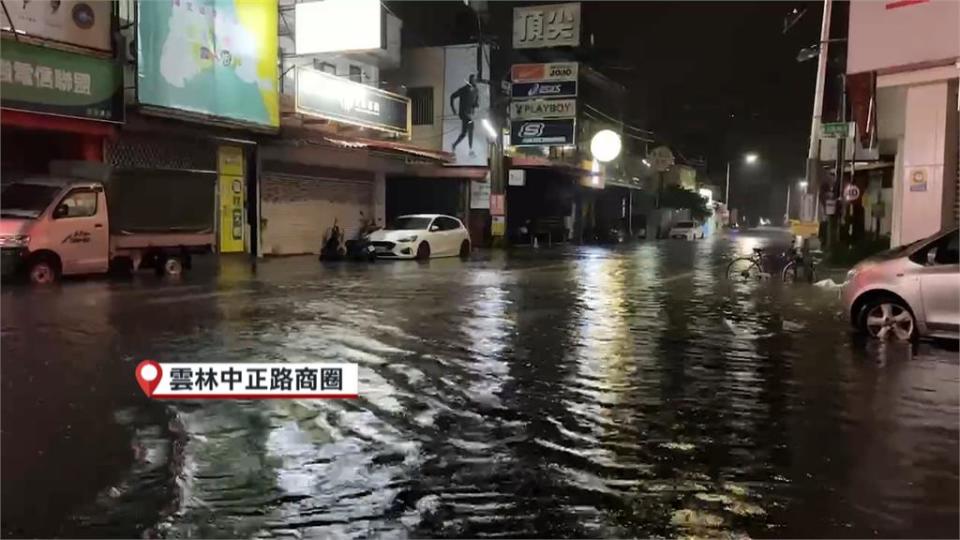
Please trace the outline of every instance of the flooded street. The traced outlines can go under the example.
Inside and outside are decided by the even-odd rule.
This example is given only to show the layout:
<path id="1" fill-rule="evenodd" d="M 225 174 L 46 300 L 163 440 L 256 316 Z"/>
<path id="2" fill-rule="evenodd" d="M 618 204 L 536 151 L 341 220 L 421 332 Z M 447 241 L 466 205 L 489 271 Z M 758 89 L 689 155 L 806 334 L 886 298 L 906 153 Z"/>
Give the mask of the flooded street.
<path id="1" fill-rule="evenodd" d="M 956 345 L 924 342 L 917 345 L 859 342 L 842 316 L 836 289 L 774 283 L 731 284 L 722 277 L 731 254 L 784 239 L 774 233 L 742 233 L 724 239 L 646 242 L 614 248 L 575 247 L 477 255 L 470 261 L 322 265 L 310 257 L 266 259 L 253 272 L 246 260 L 227 260 L 172 283 L 144 273 L 131 282 L 72 281 L 46 291 L 5 285 L 2 296 L 2 532 L 3 536 L 312 538 L 317 537 L 645 537 L 649 536 L 854 537 L 958 537 L 959 368 Z M 145 399 L 132 374 L 144 358 L 175 361 L 352 362 L 360 364 L 359 400 L 159 402 Z"/>

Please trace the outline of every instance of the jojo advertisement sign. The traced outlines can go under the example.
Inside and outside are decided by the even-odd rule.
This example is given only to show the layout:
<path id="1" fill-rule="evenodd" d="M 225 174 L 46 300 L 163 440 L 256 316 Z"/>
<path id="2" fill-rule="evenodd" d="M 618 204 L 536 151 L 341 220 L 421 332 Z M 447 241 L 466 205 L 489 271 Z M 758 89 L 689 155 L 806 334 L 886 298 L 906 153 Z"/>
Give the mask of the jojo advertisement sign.
<path id="1" fill-rule="evenodd" d="M 511 79 L 514 83 L 529 82 L 556 81 L 567 80 L 576 80 L 579 72 L 578 63 L 574 62 L 564 62 L 562 63 L 520 64 L 515 64 L 511 66 Z"/>
<path id="2" fill-rule="evenodd" d="M 232 122 L 274 128 L 279 126 L 277 21 L 278 9 L 276 0 L 247 1 L 243 0 L 156 0 L 138 3 L 137 41 L 137 97 L 142 105 L 182 111 Z"/>

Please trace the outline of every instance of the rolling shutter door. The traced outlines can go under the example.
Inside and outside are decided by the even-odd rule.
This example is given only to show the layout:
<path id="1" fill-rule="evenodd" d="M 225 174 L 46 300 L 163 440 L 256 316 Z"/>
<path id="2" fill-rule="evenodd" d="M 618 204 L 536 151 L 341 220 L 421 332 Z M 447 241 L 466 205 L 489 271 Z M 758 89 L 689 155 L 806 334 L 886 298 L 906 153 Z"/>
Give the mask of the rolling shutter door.
<path id="1" fill-rule="evenodd" d="M 373 184 L 368 181 L 320 178 L 264 173 L 261 188 L 262 247 L 264 255 L 318 254 L 330 229 L 336 222 L 344 232 L 345 239 L 355 239 L 361 223 L 361 212 L 368 217 L 373 213 Z"/>

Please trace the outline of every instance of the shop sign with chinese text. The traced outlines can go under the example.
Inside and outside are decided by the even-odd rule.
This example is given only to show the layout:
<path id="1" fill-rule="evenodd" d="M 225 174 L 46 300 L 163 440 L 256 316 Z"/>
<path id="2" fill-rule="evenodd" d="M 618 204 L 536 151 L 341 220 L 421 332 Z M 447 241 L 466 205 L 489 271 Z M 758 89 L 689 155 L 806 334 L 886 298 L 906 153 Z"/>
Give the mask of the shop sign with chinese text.
<path id="1" fill-rule="evenodd" d="M 370 128 L 409 137 L 411 117 L 410 98 L 390 93 L 379 89 L 305 67 L 298 67 L 296 73 L 296 111 L 302 114 L 336 121 L 347 124 Z"/>
<path id="2" fill-rule="evenodd" d="M 118 64 L 110 59 L 102 59 L 8 40 L 4 40 L 0 53 L 0 106 L 6 109 L 25 111 L 111 122 L 122 122 L 124 117 L 122 83 L 122 75 Z"/>
<path id="3" fill-rule="evenodd" d="M 513 49 L 543 48 L 566 46 L 575 47 L 580 45 L 580 30 L 581 8 L 580 2 L 559 4 L 541 5 L 513 8 Z"/>

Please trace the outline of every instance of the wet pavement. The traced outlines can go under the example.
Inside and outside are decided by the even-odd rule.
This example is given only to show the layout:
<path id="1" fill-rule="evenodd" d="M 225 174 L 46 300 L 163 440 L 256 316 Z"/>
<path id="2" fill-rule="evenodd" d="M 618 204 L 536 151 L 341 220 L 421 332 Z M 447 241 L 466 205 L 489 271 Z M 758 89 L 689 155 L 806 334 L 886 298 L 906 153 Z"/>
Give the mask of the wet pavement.
<path id="1" fill-rule="evenodd" d="M 244 260 L 226 260 L 172 283 L 146 274 L 130 282 L 74 281 L 46 291 L 5 285 L 2 294 L 2 536 L 137 537 L 567 537 L 690 536 L 813 537 L 958 537 L 959 367 L 955 344 L 865 343 L 853 337 L 840 314 L 836 289 L 769 283 L 729 284 L 722 271 L 732 253 L 784 240 L 775 234 L 747 232 L 725 238 L 477 255 L 472 261 L 322 265 L 307 257 L 266 260 L 252 270 Z M 360 364 L 361 398 L 353 400 L 150 402 L 134 381 L 133 369 L 144 357 L 162 361 L 350 361 Z"/>

